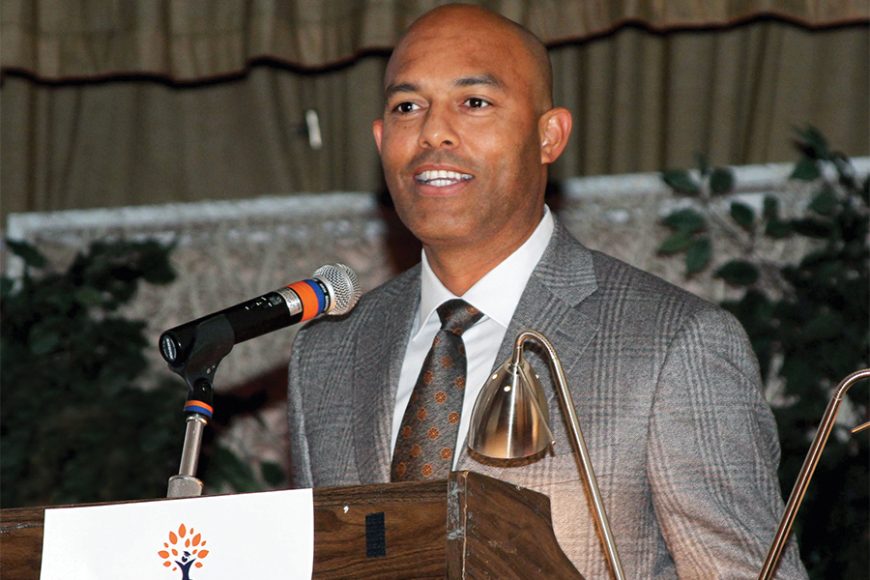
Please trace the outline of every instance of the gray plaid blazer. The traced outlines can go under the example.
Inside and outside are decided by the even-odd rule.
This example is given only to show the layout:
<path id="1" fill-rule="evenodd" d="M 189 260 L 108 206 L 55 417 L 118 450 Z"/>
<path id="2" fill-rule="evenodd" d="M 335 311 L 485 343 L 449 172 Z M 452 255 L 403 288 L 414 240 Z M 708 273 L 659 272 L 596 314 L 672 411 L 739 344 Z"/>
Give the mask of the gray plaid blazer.
<path id="1" fill-rule="evenodd" d="M 522 329 L 535 329 L 551 339 L 563 363 L 625 571 L 630 578 L 756 578 L 784 509 L 776 476 L 779 448 L 773 416 L 761 393 L 757 363 L 741 325 L 725 311 L 640 270 L 582 246 L 557 222 L 552 240 L 529 281 L 501 346 L 497 364 L 508 358 L 514 338 Z M 419 265 L 365 295 L 351 314 L 341 319 L 323 318 L 300 330 L 292 351 L 288 400 L 291 449 L 291 486 L 316 487 L 389 482 L 391 427 L 398 378 L 419 296 Z M 589 578 L 607 577 L 607 567 L 552 384 L 546 361 L 527 351 L 547 390 L 556 444 L 553 453 L 522 467 L 507 468 L 478 462 L 461 447 L 458 469 L 476 471 L 547 494 L 551 500 L 554 528 L 561 546 L 578 569 Z M 793 542 L 781 565 L 779 578 L 806 578 Z"/>

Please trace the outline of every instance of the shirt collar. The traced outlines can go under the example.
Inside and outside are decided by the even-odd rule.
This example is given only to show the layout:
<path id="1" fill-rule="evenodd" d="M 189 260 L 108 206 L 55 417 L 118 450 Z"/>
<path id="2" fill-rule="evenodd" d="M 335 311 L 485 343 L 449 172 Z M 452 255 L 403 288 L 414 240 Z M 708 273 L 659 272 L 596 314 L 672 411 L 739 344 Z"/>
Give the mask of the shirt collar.
<path id="1" fill-rule="evenodd" d="M 461 297 L 506 329 L 518 304 L 530 276 L 547 247 L 554 229 L 554 221 L 549 209 L 545 204 L 543 217 L 532 234 L 520 247 L 477 282 Z M 412 337 L 418 333 L 443 302 L 457 297 L 445 287 L 431 269 L 424 249 L 421 260 L 421 301 Z"/>

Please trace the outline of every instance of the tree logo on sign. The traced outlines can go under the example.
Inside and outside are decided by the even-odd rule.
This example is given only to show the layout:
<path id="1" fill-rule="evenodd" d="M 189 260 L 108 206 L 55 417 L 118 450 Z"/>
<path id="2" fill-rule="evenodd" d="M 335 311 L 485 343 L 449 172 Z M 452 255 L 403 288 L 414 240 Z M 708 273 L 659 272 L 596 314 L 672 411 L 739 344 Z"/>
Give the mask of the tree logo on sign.
<path id="1" fill-rule="evenodd" d="M 193 580 L 190 574 L 191 567 L 200 568 L 204 566 L 202 560 L 208 556 L 209 551 L 206 547 L 206 543 L 201 534 L 193 528 L 189 528 L 182 522 L 176 530 L 170 530 L 168 534 L 168 541 L 163 542 L 163 548 L 156 553 L 163 561 L 163 566 L 174 571 L 181 571 L 181 580 Z"/>

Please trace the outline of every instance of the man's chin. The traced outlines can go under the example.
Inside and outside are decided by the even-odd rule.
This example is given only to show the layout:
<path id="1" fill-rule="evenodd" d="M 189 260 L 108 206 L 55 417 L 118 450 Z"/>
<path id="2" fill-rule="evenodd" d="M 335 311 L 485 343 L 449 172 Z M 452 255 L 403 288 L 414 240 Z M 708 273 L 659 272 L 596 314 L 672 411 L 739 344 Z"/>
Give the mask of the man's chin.
<path id="1" fill-rule="evenodd" d="M 467 250 L 472 249 L 479 236 L 479 229 L 469 224 L 458 224 L 454 222 L 444 223 L 437 220 L 431 220 L 424 224 L 418 224 L 416 228 L 409 228 L 425 247 L 436 251 L 456 247 L 463 247 Z"/>

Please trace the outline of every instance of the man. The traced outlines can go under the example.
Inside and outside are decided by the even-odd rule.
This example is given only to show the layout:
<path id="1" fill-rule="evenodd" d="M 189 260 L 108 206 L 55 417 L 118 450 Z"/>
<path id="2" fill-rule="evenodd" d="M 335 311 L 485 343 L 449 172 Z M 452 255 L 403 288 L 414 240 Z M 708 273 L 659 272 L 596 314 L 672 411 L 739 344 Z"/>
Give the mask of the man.
<path id="1" fill-rule="evenodd" d="M 748 578 L 758 574 L 783 508 L 776 479 L 779 448 L 772 416 L 761 395 L 757 367 L 741 327 L 723 311 L 660 280 L 578 244 L 551 215 L 543 202 L 548 166 L 563 152 L 571 130 L 571 114 L 551 104 L 551 70 L 545 48 L 533 35 L 512 22 L 475 6 L 443 6 L 425 15 L 412 25 L 395 49 L 386 71 L 384 116 L 372 125 L 388 186 L 400 218 L 423 244 L 422 263 L 365 296 L 347 319 L 317 321 L 300 331 L 291 357 L 289 401 L 293 485 L 315 487 L 443 477 L 444 469 L 473 470 L 540 491 L 551 497 L 554 528 L 562 548 L 586 577 L 605 577 L 609 572 L 552 388 L 547 392 L 556 443 L 553 453 L 521 467 L 505 467 L 469 455 L 464 444 L 473 401 L 492 369 L 507 358 L 514 338 L 522 329 L 535 329 L 552 340 L 565 368 L 625 571 L 630 578 Z M 434 407 L 419 403 L 444 372 L 453 386 L 441 388 L 433 397 L 461 392 L 461 410 L 449 413 L 449 429 L 424 427 Z M 804 577 L 794 548 L 781 567 L 781 577 Z M 420 430 L 434 437 L 434 454 L 415 438 Z M 547 362 L 530 354 L 534 368 L 547 381 Z M 465 318 L 460 329 L 445 320 L 458 310 Z M 454 340 L 448 356 L 438 351 Z"/>

